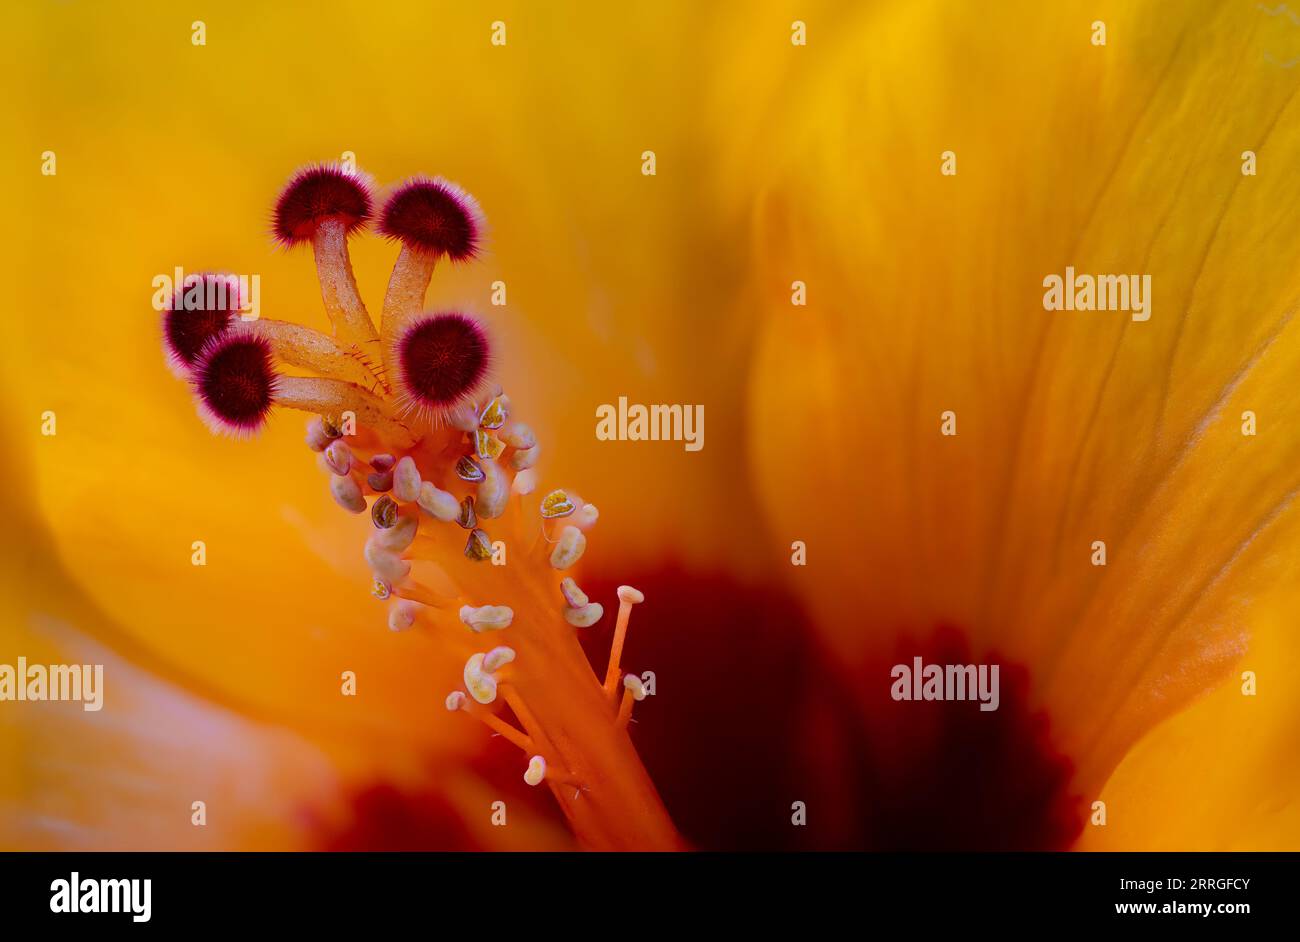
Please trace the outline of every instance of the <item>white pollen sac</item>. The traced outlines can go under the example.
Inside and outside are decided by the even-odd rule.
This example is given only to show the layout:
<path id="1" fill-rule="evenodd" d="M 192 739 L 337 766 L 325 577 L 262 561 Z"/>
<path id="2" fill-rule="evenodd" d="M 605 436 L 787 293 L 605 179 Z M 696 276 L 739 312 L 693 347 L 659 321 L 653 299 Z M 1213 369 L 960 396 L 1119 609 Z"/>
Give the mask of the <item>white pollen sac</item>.
<path id="1" fill-rule="evenodd" d="M 484 653 L 478 653 L 471 656 L 466 663 L 463 675 L 465 686 L 471 696 L 476 702 L 486 705 L 495 701 L 497 693 L 497 685 L 496 678 L 489 673 L 484 671 L 483 664 L 485 657 Z"/>
<path id="2" fill-rule="evenodd" d="M 336 475 L 345 476 L 349 474 L 353 464 L 353 455 L 347 444 L 341 440 L 334 440 L 323 452 L 324 461 L 329 471 Z"/>
<path id="3" fill-rule="evenodd" d="M 392 494 L 397 499 L 403 502 L 409 503 L 418 501 L 421 494 L 423 484 L 418 467 L 412 457 L 405 456 L 397 462 L 394 471 Z"/>
<path id="4" fill-rule="evenodd" d="M 457 690 L 449 693 L 445 701 L 446 709 L 450 712 L 454 712 L 464 709 L 467 698 L 463 692 Z"/>
<path id="5" fill-rule="evenodd" d="M 524 774 L 524 781 L 530 786 L 536 787 L 544 781 L 546 773 L 547 765 L 544 757 L 535 754 L 530 760 L 526 771 Z"/>
<path id="6" fill-rule="evenodd" d="M 480 462 L 485 476 L 478 486 L 475 510 L 480 519 L 493 519 L 501 516 L 507 507 L 510 493 L 510 483 L 505 473 L 495 461 L 486 458 Z"/>
<path id="7" fill-rule="evenodd" d="M 532 447 L 515 451 L 510 458 L 511 468 L 517 471 L 522 471 L 533 467 L 536 463 L 538 459 L 540 450 L 540 445 L 534 445 Z"/>
<path id="8" fill-rule="evenodd" d="M 645 598 L 644 594 L 639 590 L 627 585 L 620 585 L 617 590 L 618 597 L 621 601 L 633 604 L 639 604 L 643 602 Z"/>
<path id="9" fill-rule="evenodd" d="M 644 700 L 647 694 L 646 688 L 641 680 L 637 675 L 629 673 L 624 676 L 623 681 L 624 688 L 631 692 L 634 700 L 639 701 Z"/>
<path id="10" fill-rule="evenodd" d="M 311 450 L 317 452 L 323 452 L 334 439 L 327 433 L 319 417 L 313 417 L 308 421 L 305 440 Z"/>
<path id="11" fill-rule="evenodd" d="M 495 672 L 505 665 L 514 661 L 516 654 L 513 648 L 506 646 L 498 646 L 485 654 L 483 664 L 484 669 L 490 672 Z"/>
<path id="12" fill-rule="evenodd" d="M 399 599 L 389 608 L 388 621 L 389 628 L 394 631 L 404 631 L 413 627 L 417 616 L 425 607 L 420 603 L 406 599 Z"/>
<path id="13" fill-rule="evenodd" d="M 537 486 L 537 473 L 535 469 L 527 469 L 517 473 L 514 478 L 511 489 L 513 493 L 522 496 L 526 496 L 534 492 Z"/>
<path id="14" fill-rule="evenodd" d="M 552 567 L 558 570 L 562 570 L 572 567 L 582 556 L 586 547 L 586 537 L 578 527 L 569 525 L 564 528 L 551 554 L 550 561 Z"/>
<path id="15" fill-rule="evenodd" d="M 480 632 L 505 629 L 513 622 L 513 610 L 506 606 L 487 605 L 476 607 L 465 605 L 459 611 L 459 617 L 470 629 L 476 632 Z"/>
<path id="16" fill-rule="evenodd" d="M 603 616 L 604 609 L 600 603 L 591 602 L 579 608 L 566 608 L 563 613 L 565 620 L 571 625 L 578 628 L 585 628 L 596 624 Z"/>
<path id="17" fill-rule="evenodd" d="M 423 510 L 436 519 L 443 522 L 449 522 L 456 519 L 460 511 L 460 504 L 454 495 L 438 488 L 430 482 L 422 482 L 418 498 L 418 504 Z"/>
<path id="18" fill-rule="evenodd" d="M 511 447 L 522 450 L 530 449 L 537 445 L 537 438 L 529 426 L 523 423 L 513 423 L 504 428 L 498 435 L 501 441 Z"/>
<path id="19" fill-rule="evenodd" d="M 350 477 L 331 476 L 329 487 L 331 495 L 340 506 L 352 513 L 358 514 L 366 511 L 366 501 L 359 486 L 354 479 Z"/>
<path id="20" fill-rule="evenodd" d="M 581 507 L 573 516 L 573 523 L 584 531 L 590 530 L 595 524 L 599 517 L 599 512 L 597 506 L 589 503 Z"/>
<path id="21" fill-rule="evenodd" d="M 363 552 L 364 556 L 374 575 L 392 585 L 399 583 L 408 575 L 411 567 L 409 563 L 401 558 L 394 552 L 386 548 L 373 536 L 366 541 Z"/>
<path id="22" fill-rule="evenodd" d="M 403 515 L 398 517 L 394 526 L 387 529 L 376 530 L 371 537 L 379 546 L 394 553 L 399 554 L 411 545 L 418 531 L 418 518 L 414 516 Z"/>
<path id="23" fill-rule="evenodd" d="M 573 577 L 565 577 L 560 584 L 560 590 L 569 608 L 582 608 L 588 604 L 590 598 L 577 585 Z"/>

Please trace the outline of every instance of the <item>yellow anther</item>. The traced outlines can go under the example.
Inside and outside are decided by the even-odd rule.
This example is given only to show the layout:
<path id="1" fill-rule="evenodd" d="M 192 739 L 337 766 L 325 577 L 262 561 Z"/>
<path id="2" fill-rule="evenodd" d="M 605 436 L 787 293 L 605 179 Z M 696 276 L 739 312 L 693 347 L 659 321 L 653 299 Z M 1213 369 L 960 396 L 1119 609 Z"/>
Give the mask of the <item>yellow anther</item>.
<path id="1" fill-rule="evenodd" d="M 477 562 L 486 561 L 492 557 L 492 547 L 490 538 L 486 532 L 480 529 L 473 529 L 470 534 L 464 552 L 467 557 Z"/>
<path id="2" fill-rule="evenodd" d="M 499 457 L 505 450 L 505 444 L 485 430 L 479 429 L 474 432 L 475 452 L 480 459 L 493 460 Z"/>
<path id="3" fill-rule="evenodd" d="M 485 671 L 483 664 L 485 657 L 484 653 L 476 653 L 467 660 L 463 674 L 464 684 L 471 697 L 480 704 L 489 704 L 495 701 L 497 693 L 497 682 L 492 673 Z"/>
<path id="4" fill-rule="evenodd" d="M 524 775 L 524 781 L 529 785 L 534 787 L 542 783 L 546 776 L 547 763 L 544 757 L 540 755 L 534 755 L 530 760 L 526 771 Z"/>
<path id="5" fill-rule="evenodd" d="M 480 428 L 493 430 L 501 428 L 508 416 L 508 409 L 504 397 L 498 396 L 487 404 L 479 418 L 478 424 Z"/>
<path id="6" fill-rule="evenodd" d="M 564 490 L 557 489 L 547 494 L 541 502 L 540 509 L 541 516 L 545 519 L 566 517 L 572 514 L 578 509 L 577 505 Z"/>

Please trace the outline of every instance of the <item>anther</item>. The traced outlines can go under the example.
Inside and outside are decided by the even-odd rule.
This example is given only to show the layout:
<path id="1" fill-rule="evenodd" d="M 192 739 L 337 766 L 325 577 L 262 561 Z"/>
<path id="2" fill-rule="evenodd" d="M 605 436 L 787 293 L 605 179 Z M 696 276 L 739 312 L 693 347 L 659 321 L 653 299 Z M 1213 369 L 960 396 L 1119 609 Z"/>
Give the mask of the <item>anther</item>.
<path id="1" fill-rule="evenodd" d="M 599 517 L 599 512 L 596 505 L 588 503 L 583 506 L 574 516 L 573 523 L 585 532 L 595 525 Z"/>
<path id="2" fill-rule="evenodd" d="M 392 527 L 377 530 L 371 537 L 379 546 L 394 553 L 400 553 L 410 546 L 418 532 L 418 518 L 410 513 L 398 515 L 395 523 Z"/>
<path id="3" fill-rule="evenodd" d="M 406 599 L 399 599 L 389 608 L 388 624 L 390 629 L 394 631 L 403 631 L 412 628 L 418 615 L 426 607 L 418 602 Z"/>
<path id="4" fill-rule="evenodd" d="M 484 477 L 484 472 L 476 460 L 472 456 L 466 455 L 459 458 L 455 466 L 455 472 L 463 481 L 474 483 L 482 481 Z"/>
<path id="5" fill-rule="evenodd" d="M 538 459 L 540 451 L 540 445 L 534 445 L 527 448 L 515 451 L 509 458 L 512 469 L 519 471 L 523 471 L 534 467 Z"/>
<path id="6" fill-rule="evenodd" d="M 532 469 L 517 472 L 511 486 L 512 492 L 522 497 L 530 494 L 536 489 L 537 481 L 537 475 L 536 471 Z"/>
<path id="7" fill-rule="evenodd" d="M 463 692 L 457 690 L 448 694 L 445 701 L 445 707 L 450 712 L 456 712 L 462 710 L 466 705 L 467 698 Z"/>
<path id="8" fill-rule="evenodd" d="M 323 452 L 326 465 L 333 474 L 341 476 L 349 475 L 353 462 L 353 455 L 347 444 L 341 440 L 334 440 Z"/>
<path id="9" fill-rule="evenodd" d="M 323 452 L 337 436 L 329 435 L 320 417 L 313 417 L 308 420 L 305 439 L 308 446 L 312 451 Z"/>
<path id="10" fill-rule="evenodd" d="M 484 480 L 479 484 L 476 506 L 477 514 L 483 519 L 493 519 L 501 516 L 508 504 L 510 491 L 510 482 L 495 461 L 485 460 L 482 466 L 484 473 Z"/>
<path id="11" fill-rule="evenodd" d="M 478 424 L 480 429 L 497 430 L 503 426 L 508 416 L 508 410 L 503 396 L 498 396 L 490 400 L 479 417 Z"/>
<path id="12" fill-rule="evenodd" d="M 449 522 L 456 519 L 460 512 L 460 505 L 453 494 L 438 488 L 430 482 L 424 481 L 421 485 L 417 503 L 423 510 L 436 519 L 443 522 Z"/>
<path id="13" fill-rule="evenodd" d="M 522 450 L 532 448 L 538 443 L 535 435 L 529 426 L 523 423 L 514 423 L 501 431 L 498 436 L 507 446 Z"/>
<path id="14" fill-rule="evenodd" d="M 329 485 L 330 493 L 339 505 L 350 512 L 359 514 L 366 510 L 366 502 L 360 487 L 352 477 L 331 476 Z"/>
<path id="15" fill-rule="evenodd" d="M 480 529 L 473 529 L 470 534 L 464 551 L 466 556 L 472 560 L 480 562 L 490 559 L 492 555 L 492 548 L 490 539 L 487 533 Z"/>
<path id="16" fill-rule="evenodd" d="M 459 611 L 459 616 L 462 622 L 473 631 L 478 632 L 502 630 L 510 626 L 513 620 L 513 610 L 506 606 L 487 605 L 476 607 L 465 605 Z"/>
<path id="17" fill-rule="evenodd" d="M 515 651 L 507 646 L 499 646 L 487 652 L 484 658 L 483 665 L 484 670 L 491 672 L 498 671 L 507 664 L 513 662 L 515 658 Z"/>
<path id="18" fill-rule="evenodd" d="M 411 456 L 404 456 L 397 463 L 394 469 L 393 488 L 393 494 L 399 500 L 409 503 L 418 501 L 423 483 L 417 464 Z"/>
<path id="19" fill-rule="evenodd" d="M 565 577 L 560 584 L 560 591 L 567 605 L 571 608 L 581 608 L 589 603 L 588 595 L 580 589 L 572 577 Z"/>
<path id="20" fill-rule="evenodd" d="M 387 600 L 392 594 L 392 586 L 384 580 L 377 577 L 372 577 L 372 583 L 371 594 L 381 601 Z"/>
<path id="21" fill-rule="evenodd" d="M 474 432 L 475 452 L 479 459 L 496 459 L 503 453 L 506 447 L 505 443 L 493 436 L 487 431 L 480 429 Z"/>
<path id="22" fill-rule="evenodd" d="M 411 566 L 396 553 L 385 547 L 373 536 L 364 543 L 363 555 L 373 574 L 391 585 L 399 583 L 409 574 Z"/>
<path id="23" fill-rule="evenodd" d="M 497 693 L 497 678 L 494 672 L 487 670 L 485 666 L 486 655 L 482 653 L 476 653 L 467 660 L 463 674 L 464 684 L 471 697 L 477 702 L 486 705 L 495 701 Z"/>
<path id="24" fill-rule="evenodd" d="M 542 518 L 549 519 L 566 517 L 576 512 L 577 505 L 564 490 L 557 489 L 547 494 L 541 502 L 540 511 Z"/>
<path id="25" fill-rule="evenodd" d="M 524 781 L 530 786 L 536 787 L 542 783 L 546 776 L 547 763 L 544 757 L 540 755 L 533 755 L 530 760 L 526 771 L 524 774 Z"/>
<path id="26" fill-rule="evenodd" d="M 575 526 L 570 525 L 565 527 L 551 554 L 550 563 L 554 569 L 563 570 L 573 566 L 582 556 L 586 547 L 586 536 Z"/>
<path id="27" fill-rule="evenodd" d="M 456 519 L 459 526 L 465 529 L 474 529 L 477 525 L 477 515 L 475 511 L 475 500 L 473 495 L 467 495 L 460 504 L 458 514 Z"/>
<path id="28" fill-rule="evenodd" d="M 563 611 L 564 618 L 571 626 L 579 628 L 587 628 L 597 623 L 603 616 L 603 606 L 596 602 L 590 602 L 580 607 L 566 607 Z"/>
<path id="29" fill-rule="evenodd" d="M 398 513 L 398 506 L 389 495 L 383 494 L 373 504 L 371 508 L 372 521 L 377 528 L 384 530 L 394 527 L 397 521 Z"/>

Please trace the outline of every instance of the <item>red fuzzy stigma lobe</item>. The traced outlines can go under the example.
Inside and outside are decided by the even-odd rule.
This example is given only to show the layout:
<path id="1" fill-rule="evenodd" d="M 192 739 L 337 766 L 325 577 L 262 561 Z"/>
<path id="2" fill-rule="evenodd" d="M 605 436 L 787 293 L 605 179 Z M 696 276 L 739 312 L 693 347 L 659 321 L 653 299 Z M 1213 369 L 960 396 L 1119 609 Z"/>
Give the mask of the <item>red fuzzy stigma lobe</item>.
<path id="1" fill-rule="evenodd" d="M 483 381 L 489 366 L 490 348 L 486 333 L 474 319 L 462 314 L 453 312 L 421 316 L 408 327 L 398 342 L 398 358 L 403 386 L 415 405 L 431 408 L 441 408 L 454 405 L 471 393 Z"/>
<path id="2" fill-rule="evenodd" d="M 191 371 L 199 361 L 202 351 L 209 342 L 225 333 L 232 325 L 241 308 L 238 280 L 235 276 L 205 273 L 201 275 L 187 277 L 184 284 L 178 288 L 163 315 L 164 345 L 171 363 L 181 371 Z"/>
<path id="3" fill-rule="evenodd" d="M 455 184 L 439 179 L 414 178 L 402 184 L 387 200 L 381 212 L 379 228 L 382 233 L 415 249 L 447 257 L 457 262 L 473 258 L 478 251 L 483 225 L 481 213 L 475 200 Z"/>
<path id="4" fill-rule="evenodd" d="M 372 204 L 369 185 L 362 176 L 345 170 L 337 164 L 310 165 L 295 174 L 278 197 L 274 210 L 273 229 L 276 239 L 284 245 L 291 246 L 311 239 L 319 225 L 329 219 L 337 219 L 343 222 L 349 234 L 364 225 L 371 218 Z"/>
<path id="5" fill-rule="evenodd" d="M 215 339 L 205 350 L 194 375 L 194 386 L 200 401 L 201 411 L 215 429 L 237 435 L 248 435 L 258 430 L 264 422 L 273 404 L 277 379 L 270 346 L 264 339 L 248 333 L 236 332 Z"/>

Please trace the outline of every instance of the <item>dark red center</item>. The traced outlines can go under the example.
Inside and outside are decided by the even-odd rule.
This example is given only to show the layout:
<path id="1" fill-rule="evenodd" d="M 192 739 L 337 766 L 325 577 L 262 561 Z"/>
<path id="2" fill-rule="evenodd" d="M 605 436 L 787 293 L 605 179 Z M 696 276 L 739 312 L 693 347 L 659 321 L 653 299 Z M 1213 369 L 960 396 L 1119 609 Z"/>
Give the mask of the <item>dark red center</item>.
<path id="1" fill-rule="evenodd" d="M 470 208 L 464 199 L 444 186 L 432 181 L 419 181 L 407 185 L 393 195 L 384 208 L 379 228 L 383 233 L 431 253 L 445 254 L 455 262 L 471 257 L 477 248 L 478 230 Z"/>
<path id="2" fill-rule="evenodd" d="M 407 330 L 399 343 L 399 356 L 404 383 L 408 392 L 418 403 L 433 407 L 443 407 L 455 404 L 474 389 L 486 375 L 489 359 L 489 345 L 482 328 L 470 318 L 457 313 L 447 313 L 427 317 Z"/>
<path id="3" fill-rule="evenodd" d="M 338 218 L 350 233 L 371 218 L 371 202 L 367 187 L 359 178 L 333 166 L 308 167 L 294 177 L 281 193 L 274 210 L 274 233 L 282 243 L 293 244 L 310 239 L 319 225 L 327 219 Z"/>
<path id="4" fill-rule="evenodd" d="M 177 359 L 187 367 L 194 368 L 206 343 L 225 332 L 232 324 L 239 305 L 238 284 L 233 278 L 205 274 L 202 279 L 177 291 L 164 315 L 164 329 L 168 347 Z"/>
<path id="5" fill-rule="evenodd" d="M 270 351 L 264 341 L 250 337 L 234 339 L 215 348 L 200 365 L 196 382 L 202 400 L 217 418 L 241 429 L 252 430 L 261 424 L 272 405 L 275 376 Z"/>

